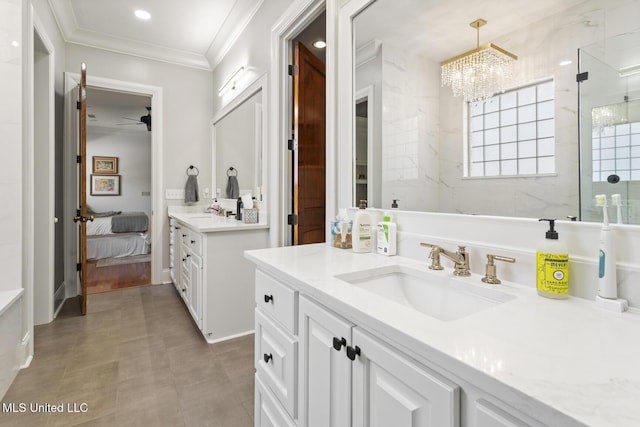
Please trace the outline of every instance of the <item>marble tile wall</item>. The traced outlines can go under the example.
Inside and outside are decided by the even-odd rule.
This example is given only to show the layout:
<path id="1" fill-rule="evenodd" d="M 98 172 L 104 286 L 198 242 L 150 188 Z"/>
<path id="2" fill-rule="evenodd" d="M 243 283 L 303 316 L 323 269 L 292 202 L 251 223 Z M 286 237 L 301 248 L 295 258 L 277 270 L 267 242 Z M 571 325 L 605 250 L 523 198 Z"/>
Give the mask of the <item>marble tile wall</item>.
<path id="1" fill-rule="evenodd" d="M 21 206 L 22 194 L 22 78 L 22 8 L 20 0 L 0 0 L 0 141 L 2 141 L 2 154 L 3 162 L 0 168 L 0 194 L 3 200 L 9 202 L 0 215 L 0 223 L 2 231 L 0 235 L 0 268 L 3 273 L 3 278 L 0 282 L 0 291 L 20 288 L 22 283 L 21 271 L 22 249 L 22 210 Z"/>

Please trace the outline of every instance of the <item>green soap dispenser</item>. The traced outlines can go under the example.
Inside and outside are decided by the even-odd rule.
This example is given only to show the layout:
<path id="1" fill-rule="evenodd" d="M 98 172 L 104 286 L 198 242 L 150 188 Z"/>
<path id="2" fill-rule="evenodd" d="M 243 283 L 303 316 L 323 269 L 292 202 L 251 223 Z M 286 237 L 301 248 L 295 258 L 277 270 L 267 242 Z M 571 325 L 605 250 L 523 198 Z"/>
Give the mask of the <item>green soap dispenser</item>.
<path id="1" fill-rule="evenodd" d="M 538 244 L 536 255 L 536 285 L 538 294 L 547 298 L 560 299 L 568 298 L 569 283 L 568 264 L 568 251 L 566 245 L 559 238 L 558 232 L 554 230 L 555 224 L 555 219 L 541 219 L 538 221 L 549 221 L 550 229 L 546 232 L 545 239 Z"/>

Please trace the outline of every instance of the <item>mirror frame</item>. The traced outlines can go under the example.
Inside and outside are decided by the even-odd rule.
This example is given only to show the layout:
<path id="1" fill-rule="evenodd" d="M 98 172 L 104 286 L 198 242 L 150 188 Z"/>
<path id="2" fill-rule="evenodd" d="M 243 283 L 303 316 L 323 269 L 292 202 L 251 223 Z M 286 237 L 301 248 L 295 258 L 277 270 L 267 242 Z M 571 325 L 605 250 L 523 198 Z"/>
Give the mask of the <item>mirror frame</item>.
<path id="1" fill-rule="evenodd" d="M 340 142 L 337 152 L 338 161 L 337 178 L 338 206 L 347 207 L 353 207 L 353 188 L 355 141 L 355 129 L 353 122 L 355 115 L 354 70 L 355 58 L 352 21 L 355 16 L 376 0 L 351 0 L 340 9 L 338 20 L 338 36 L 337 51 L 338 63 L 337 72 L 338 78 L 336 114 L 338 138 Z"/>
<path id="2" fill-rule="evenodd" d="M 262 106 L 261 117 L 262 124 L 260 133 L 261 137 L 261 157 L 260 162 L 261 170 L 260 174 L 261 184 L 261 195 L 254 195 L 259 202 L 265 201 L 267 197 L 265 187 L 268 177 L 267 144 L 268 138 L 267 113 L 268 99 L 267 74 L 265 73 L 259 77 L 218 111 L 214 116 L 211 122 L 212 132 L 212 147 L 211 160 L 212 164 L 211 169 L 212 173 L 211 178 L 212 190 L 211 194 L 212 198 L 216 196 L 216 190 L 217 186 L 216 179 L 216 149 L 217 145 L 215 125 L 238 108 L 241 105 L 257 93 L 261 91 L 261 102 Z M 256 186 L 252 186 L 252 193 Z"/>

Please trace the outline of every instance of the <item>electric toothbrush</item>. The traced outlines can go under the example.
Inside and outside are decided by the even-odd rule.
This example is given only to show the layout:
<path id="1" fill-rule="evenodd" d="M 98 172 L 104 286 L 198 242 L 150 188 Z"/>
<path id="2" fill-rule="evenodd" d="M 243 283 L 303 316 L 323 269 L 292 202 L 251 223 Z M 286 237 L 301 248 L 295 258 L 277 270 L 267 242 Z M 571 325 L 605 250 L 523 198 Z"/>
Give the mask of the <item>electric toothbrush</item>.
<path id="1" fill-rule="evenodd" d="M 614 229 L 613 231 L 609 225 L 607 196 L 603 194 L 595 195 L 596 205 L 603 208 L 603 223 L 599 241 L 598 274 L 598 294 L 596 298 L 596 303 L 601 307 L 621 312 L 628 310 L 628 302 L 617 298 L 616 254 Z"/>
<path id="2" fill-rule="evenodd" d="M 620 194 L 613 194 L 611 197 L 612 205 L 616 207 L 617 213 L 617 224 L 622 224 L 622 220 L 621 207 L 622 203 L 621 196 Z"/>

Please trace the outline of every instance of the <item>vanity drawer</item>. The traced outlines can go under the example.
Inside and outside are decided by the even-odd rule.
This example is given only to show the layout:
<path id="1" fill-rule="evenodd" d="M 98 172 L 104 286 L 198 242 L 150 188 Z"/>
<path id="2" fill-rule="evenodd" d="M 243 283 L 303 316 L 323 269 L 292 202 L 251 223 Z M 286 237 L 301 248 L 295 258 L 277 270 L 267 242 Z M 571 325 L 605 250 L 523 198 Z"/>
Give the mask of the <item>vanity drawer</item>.
<path id="1" fill-rule="evenodd" d="M 191 250 L 194 253 L 199 256 L 202 256 L 202 236 L 199 234 L 190 231 L 189 235 L 188 246 Z"/>
<path id="2" fill-rule="evenodd" d="M 286 330 L 293 334 L 297 334 L 297 304 L 296 291 L 282 284 L 270 276 L 256 269 L 255 282 L 255 292 L 256 304 L 259 308 L 285 327 Z"/>
<path id="3" fill-rule="evenodd" d="M 255 341 L 256 375 L 267 387 L 280 402 L 287 411 L 291 417 L 295 419 L 297 410 L 297 360 L 298 342 L 275 325 L 258 307 L 255 311 Z"/>
<path id="4" fill-rule="evenodd" d="M 255 382 L 255 405 L 254 409 L 255 419 L 255 426 L 261 427 L 266 426 L 296 427 L 295 426 L 279 403 L 275 401 L 268 391 L 266 386 L 261 382 L 259 377 L 256 377 Z"/>

